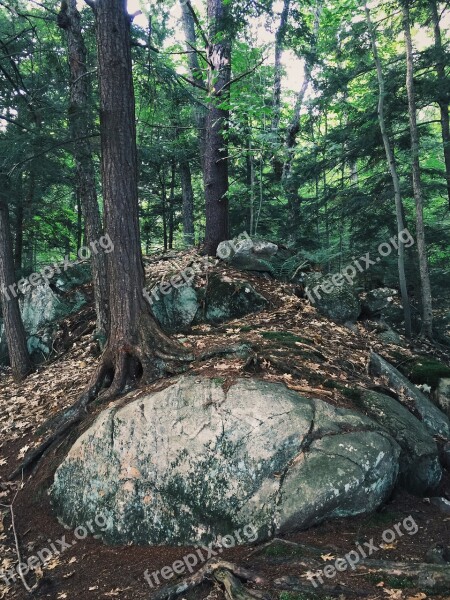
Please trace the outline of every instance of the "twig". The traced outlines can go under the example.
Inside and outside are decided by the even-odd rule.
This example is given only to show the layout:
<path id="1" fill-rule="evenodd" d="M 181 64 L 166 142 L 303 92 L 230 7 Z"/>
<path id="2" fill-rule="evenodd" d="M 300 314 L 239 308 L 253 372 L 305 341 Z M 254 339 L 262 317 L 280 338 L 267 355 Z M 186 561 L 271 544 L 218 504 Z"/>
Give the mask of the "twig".
<path id="1" fill-rule="evenodd" d="M 0 504 L 2 506 L 10 509 L 11 520 L 15 543 L 15 546 L 18 562 L 19 567 L 17 571 L 24 587 L 28 593 L 32 594 L 39 586 L 38 580 L 31 589 L 26 581 L 25 577 L 20 567 L 22 563 L 22 559 L 20 550 L 18 537 L 16 528 L 15 524 L 15 520 L 13 506 L 19 492 L 23 485 L 23 472 L 21 484 L 18 488 L 16 492 L 10 505 L 6 505 Z"/>

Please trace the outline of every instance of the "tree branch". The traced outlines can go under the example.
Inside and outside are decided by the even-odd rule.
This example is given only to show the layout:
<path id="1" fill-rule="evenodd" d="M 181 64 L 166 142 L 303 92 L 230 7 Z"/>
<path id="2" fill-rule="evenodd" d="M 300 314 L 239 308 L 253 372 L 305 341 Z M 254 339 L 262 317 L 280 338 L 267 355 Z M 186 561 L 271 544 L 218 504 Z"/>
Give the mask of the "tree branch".
<path id="1" fill-rule="evenodd" d="M 220 89 L 217 93 L 220 94 L 223 90 L 255 72 L 265 61 L 267 59 L 263 58 L 260 62 L 255 65 L 252 69 L 232 79 L 223 86 Z"/>
<path id="2" fill-rule="evenodd" d="M 191 4 L 190 0 L 187 0 L 186 5 L 193 17 L 194 21 L 200 32 L 202 38 L 207 48 L 211 45 L 207 36 L 203 29 L 197 14 Z"/>
<path id="3" fill-rule="evenodd" d="M 203 90 L 201 91 L 206 91 L 206 86 L 202 83 L 197 82 L 182 75 L 177 73 L 176 75 L 180 78 L 188 83 L 193 86 L 197 88 Z"/>
<path id="4" fill-rule="evenodd" d="M 9 123 L 16 125 L 16 126 L 25 131 L 30 132 L 30 130 L 25 126 L 10 118 L 3 115 L 0 115 L 0 119 L 8 122 Z"/>

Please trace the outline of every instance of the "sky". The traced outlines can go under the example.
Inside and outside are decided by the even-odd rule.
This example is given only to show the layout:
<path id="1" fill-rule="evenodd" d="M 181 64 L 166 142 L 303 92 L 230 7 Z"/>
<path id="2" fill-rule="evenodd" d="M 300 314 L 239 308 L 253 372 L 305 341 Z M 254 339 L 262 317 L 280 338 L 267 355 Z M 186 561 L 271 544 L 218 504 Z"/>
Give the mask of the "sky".
<path id="1" fill-rule="evenodd" d="M 303 77 L 303 65 L 301 60 L 296 57 L 294 53 L 290 51 L 286 51 L 283 56 L 283 62 L 286 73 L 283 83 L 284 91 L 297 91 L 301 88 Z M 254 30 L 258 41 L 261 45 L 274 43 L 274 34 L 267 31 L 263 25 L 262 19 L 258 24 L 255 19 L 254 26 Z M 131 15 L 141 9 L 146 13 L 151 9 L 152 1 L 140 0 L 128 0 L 128 11 Z M 182 35 L 182 29 L 175 26 L 181 20 L 181 8 L 179 2 L 176 2 L 171 10 L 171 19 L 174 26 L 174 30 Z M 144 14 L 135 17 L 134 22 L 138 25 L 144 28 L 148 26 L 148 21 Z M 203 0 L 191 0 L 192 6 L 201 12 L 204 5 Z M 274 8 L 275 12 L 281 13 L 283 5 L 282 0 L 277 0 L 274 4 Z M 176 38 L 168 41 L 168 46 L 175 41 L 182 43 L 183 39 Z M 268 61 L 274 62 L 273 51 L 268 57 Z"/>

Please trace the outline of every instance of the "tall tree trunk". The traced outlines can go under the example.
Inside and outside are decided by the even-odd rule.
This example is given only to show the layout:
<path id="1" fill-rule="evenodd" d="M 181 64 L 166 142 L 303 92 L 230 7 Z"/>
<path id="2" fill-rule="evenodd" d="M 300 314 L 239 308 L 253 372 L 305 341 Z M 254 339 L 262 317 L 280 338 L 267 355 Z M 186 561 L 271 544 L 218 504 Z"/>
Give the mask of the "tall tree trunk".
<path id="1" fill-rule="evenodd" d="M 443 48 L 439 14 L 437 0 L 429 0 L 430 11 L 431 11 L 434 30 L 434 43 L 436 54 L 436 71 L 438 83 L 438 103 L 440 111 L 444 158 L 448 200 L 450 210 L 450 129 L 449 106 L 449 94 L 447 90 L 447 79 L 445 71 L 445 54 Z"/>
<path id="2" fill-rule="evenodd" d="M 424 227 L 423 208 L 423 197 L 420 170 L 419 151 L 419 136 L 417 124 L 417 117 L 414 82 L 413 50 L 411 33 L 409 7 L 409 0 L 402 0 L 402 6 L 403 22 L 405 37 L 407 69 L 406 81 L 411 141 L 411 153 L 413 188 L 416 207 L 416 232 L 421 284 L 422 304 L 422 328 L 421 335 L 432 339 L 432 331 L 433 319 L 431 289 Z"/>
<path id="3" fill-rule="evenodd" d="M 14 379 L 18 382 L 24 379 L 33 370 L 27 347 L 27 340 L 18 302 L 16 281 L 14 267 L 13 242 L 10 228 L 9 213 L 6 195 L 9 187 L 6 175 L 2 176 L 0 180 L 3 185 L 0 194 L 0 298 L 4 322 L 5 332 L 9 354 L 10 362 Z"/>
<path id="4" fill-rule="evenodd" d="M 182 15 L 182 22 L 186 45 L 186 50 L 188 53 L 188 60 L 191 78 L 199 85 L 204 85 L 206 91 L 206 86 L 202 69 L 199 60 L 197 50 L 197 38 L 194 17 L 194 13 L 189 1 L 184 0 L 180 0 Z M 194 121 L 198 131 L 198 140 L 200 155 L 201 166 L 203 172 L 204 166 L 205 144 L 205 131 L 206 115 L 204 110 L 200 103 L 193 106 Z"/>
<path id="5" fill-rule="evenodd" d="M 210 255 L 215 255 L 218 245 L 229 237 L 228 193 L 229 184 L 228 179 L 228 145 L 226 133 L 228 129 L 229 115 L 229 109 L 220 106 L 228 103 L 231 77 L 231 43 L 228 37 L 227 28 L 229 17 L 228 3 L 223 0 L 208 0 L 209 44 L 207 48 L 207 54 L 209 66 L 208 79 L 208 88 L 209 100 L 206 127 L 204 172 L 206 213 L 205 250 Z"/>
<path id="6" fill-rule="evenodd" d="M 284 0 L 279 26 L 276 33 L 275 40 L 275 66 L 274 77 L 273 100 L 273 114 L 271 127 L 272 131 L 275 135 L 278 135 L 281 116 L 281 99 L 282 77 L 283 72 L 282 63 L 282 57 L 284 49 L 284 44 L 287 30 L 290 5 L 290 0 Z"/>
<path id="7" fill-rule="evenodd" d="M 179 167 L 182 191 L 182 204 L 183 226 L 184 245 L 188 248 L 194 246 L 195 240 L 194 215 L 194 196 L 192 184 L 192 178 L 189 160 L 181 159 Z"/>
<path id="8" fill-rule="evenodd" d="M 163 245 L 164 251 L 168 251 L 168 231 L 167 206 L 167 202 L 166 181 L 165 176 L 166 178 L 165 168 L 163 168 L 159 175 L 161 186 L 162 215 L 163 231 Z"/>
<path id="9" fill-rule="evenodd" d="M 14 259 L 15 269 L 17 273 L 21 273 L 22 268 L 23 252 L 23 245 L 24 211 L 24 207 L 23 203 L 24 201 L 22 193 L 22 187 L 20 184 L 18 195 L 16 207 L 15 232 Z M 22 176 L 20 174 L 20 179 Z"/>
<path id="10" fill-rule="evenodd" d="M 274 73 L 273 102 L 272 109 L 273 113 L 271 127 L 272 135 L 275 145 L 275 154 L 272 163 L 275 176 L 277 181 L 281 181 L 283 173 L 283 165 L 278 156 L 279 129 L 281 118 L 281 103 L 282 81 L 283 70 L 282 61 L 282 57 L 284 49 L 284 44 L 287 30 L 290 6 L 290 0 L 284 0 L 283 7 L 280 18 L 280 22 L 275 37 L 275 58 Z"/>
<path id="11" fill-rule="evenodd" d="M 77 141 L 73 146 L 73 153 L 76 165 L 77 193 L 85 219 L 85 239 L 88 246 L 102 237 L 103 231 L 96 190 L 95 172 L 89 135 L 94 129 L 93 121 L 90 111 L 89 102 L 90 94 L 89 75 L 87 71 L 87 52 L 82 33 L 80 14 L 77 9 L 77 0 L 63 0 L 58 18 L 58 25 L 67 31 L 68 59 L 70 70 L 70 103 L 68 111 L 71 137 Z M 93 251 L 91 261 L 95 304 L 97 319 L 96 335 L 101 342 L 105 344 L 108 327 L 108 304 L 106 274 L 106 261 L 104 251 Z"/>
<path id="12" fill-rule="evenodd" d="M 174 231 L 174 227 L 175 213 L 174 215 L 175 207 L 175 196 L 176 174 L 176 164 L 175 160 L 172 160 L 171 165 L 171 180 L 170 184 L 169 205 L 169 220 L 168 222 L 169 228 L 168 245 L 169 249 L 173 249 Z"/>
<path id="13" fill-rule="evenodd" d="M 311 81 L 311 74 L 316 60 L 317 46 L 320 22 L 322 10 L 322 6 L 319 2 L 315 5 L 314 12 L 314 17 L 313 34 L 310 48 L 307 56 L 304 62 L 304 78 L 299 92 L 297 96 L 293 115 L 287 131 L 286 142 L 287 158 L 283 167 L 283 172 L 282 179 L 285 184 L 288 181 L 291 171 L 297 136 L 300 130 L 300 122 L 301 110 L 304 104 L 305 96 Z"/>
<path id="14" fill-rule="evenodd" d="M 247 167 L 247 185 L 249 192 L 249 232 L 250 236 L 254 235 L 255 225 L 255 166 L 254 153 L 252 145 L 252 127 L 250 122 L 247 129 L 248 141 L 247 159 L 246 157 Z"/>
<path id="15" fill-rule="evenodd" d="M 143 384 L 152 381 L 168 372 L 173 373 L 179 370 L 179 359 L 186 358 L 186 350 L 165 335 L 156 323 L 144 298 L 144 272 L 141 251 L 138 210 L 137 158 L 134 91 L 133 87 L 130 30 L 130 18 L 126 10 L 126 0 L 99 0 L 95 2 L 89 1 L 96 13 L 100 102 L 100 118 L 102 161 L 102 175 L 105 221 L 105 231 L 114 243 L 114 252 L 107 255 L 107 278 L 109 290 L 110 317 L 108 342 L 102 357 L 100 366 L 91 384 L 88 397 L 94 395 L 105 381 L 113 381 L 106 398 L 115 397 L 141 378 Z"/>
<path id="16" fill-rule="evenodd" d="M 405 229 L 404 212 L 399 179 L 396 167 L 394 154 L 389 137 L 386 125 L 384 113 L 385 87 L 384 77 L 380 58 L 378 53 L 375 29 L 372 23 L 369 6 L 365 2 L 365 7 L 366 19 L 371 41 L 373 56 L 376 68 L 379 87 L 378 118 L 385 151 L 394 189 L 398 236 L 398 263 L 399 281 L 404 312 L 405 326 L 405 334 L 409 339 L 411 336 L 411 315 L 405 271 L 405 246 L 400 237 L 400 233 Z"/>

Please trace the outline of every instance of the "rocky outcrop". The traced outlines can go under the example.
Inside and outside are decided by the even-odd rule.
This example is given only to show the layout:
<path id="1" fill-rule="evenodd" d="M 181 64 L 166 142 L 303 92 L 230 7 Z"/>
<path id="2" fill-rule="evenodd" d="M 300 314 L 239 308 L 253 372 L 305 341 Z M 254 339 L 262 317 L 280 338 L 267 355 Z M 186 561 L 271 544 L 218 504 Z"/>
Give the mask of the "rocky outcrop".
<path id="1" fill-rule="evenodd" d="M 173 332 L 181 331 L 194 324 L 205 323 L 219 324 L 251 313 L 260 311 L 268 306 L 268 301 L 260 294 L 254 288 L 248 281 L 216 275 L 209 279 L 206 288 L 195 287 L 192 283 L 176 289 L 171 289 L 166 295 L 160 294 L 156 300 L 152 299 L 152 309 L 153 313 L 161 325 L 166 331 Z"/>
<path id="2" fill-rule="evenodd" d="M 183 544 L 207 542 L 251 523 L 258 532 L 259 539 L 311 526 L 328 518 L 349 516 L 373 511 L 390 495 L 397 479 L 400 448 L 387 431 L 369 418 L 349 410 L 337 409 L 319 400 L 306 399 L 282 385 L 255 380 L 238 380 L 225 391 L 220 380 L 185 376 L 163 391 L 141 397 L 120 408 L 111 407 L 102 413 L 91 427 L 79 438 L 57 471 L 50 494 L 59 517 L 69 526 L 92 520 L 99 512 L 109 517 L 110 527 L 106 532 L 98 532 L 108 543 Z"/>
<path id="3" fill-rule="evenodd" d="M 396 400 L 383 394 L 368 390 L 361 393 L 358 403 L 365 413 L 386 429 L 398 443 L 401 449 L 400 461 L 399 484 L 413 494 L 422 495 L 438 486 L 442 476 L 442 471 L 440 465 L 437 444 L 421 422 Z"/>
<path id="4" fill-rule="evenodd" d="M 450 418 L 450 378 L 443 378 L 439 380 L 438 385 L 433 394 L 433 398 L 440 409 Z"/>
<path id="5" fill-rule="evenodd" d="M 58 329 L 57 322 L 61 319 L 78 312 L 87 302 L 85 295 L 75 288 L 90 281 L 91 277 L 89 264 L 73 265 L 70 270 L 61 273 L 58 277 L 54 277 L 49 283 L 42 283 L 34 287 L 30 286 L 27 292 L 19 300 L 20 308 L 27 336 L 28 350 L 36 363 L 48 357 L 51 352 L 53 339 Z M 8 355 L 2 320 L 0 318 L 0 364 L 8 362 Z"/>
<path id="6" fill-rule="evenodd" d="M 330 319 L 339 323 L 355 323 L 361 312 L 361 303 L 354 287 L 346 282 L 341 275 L 339 279 L 339 285 L 333 283 L 332 278 L 316 273 L 306 274 L 304 279 L 306 295 L 312 305 L 316 307 L 319 312 Z"/>
<path id="7" fill-rule="evenodd" d="M 377 354 L 372 352 L 370 358 L 370 370 L 373 375 L 385 377 L 391 386 L 398 392 L 400 396 L 404 397 L 416 415 L 420 418 L 431 435 L 439 435 L 445 438 L 450 438 L 450 423 L 448 418 L 439 408 L 435 406 L 427 396 L 423 393 L 394 367 Z"/>
<path id="8" fill-rule="evenodd" d="M 370 318 L 376 318 L 382 316 L 382 313 L 392 305 L 394 299 L 397 295 L 397 291 L 389 288 L 378 288 L 368 292 L 362 304 L 362 307 L 364 315 Z"/>
<path id="9" fill-rule="evenodd" d="M 222 242 L 218 247 L 217 252 L 217 256 L 223 260 L 227 261 L 230 265 L 241 270 L 257 272 L 266 272 L 273 273 L 274 269 L 273 258 L 277 255 L 279 248 L 277 245 L 265 240 L 253 240 L 248 237 L 243 237 Z"/>

